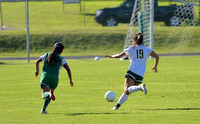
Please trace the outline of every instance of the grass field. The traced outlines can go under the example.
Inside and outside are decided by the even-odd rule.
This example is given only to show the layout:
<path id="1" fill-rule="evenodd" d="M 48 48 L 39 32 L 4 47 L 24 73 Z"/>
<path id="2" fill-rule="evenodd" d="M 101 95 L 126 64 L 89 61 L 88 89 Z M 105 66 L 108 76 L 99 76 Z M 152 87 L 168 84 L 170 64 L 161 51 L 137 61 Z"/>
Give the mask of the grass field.
<path id="1" fill-rule="evenodd" d="M 94 61 L 93 59 L 73 60 L 67 60 L 71 68 L 75 85 L 74 87 L 70 87 L 68 82 L 67 73 L 64 69 L 61 69 L 59 85 L 55 92 L 56 97 L 56 101 L 49 104 L 47 115 L 41 115 L 40 112 L 43 102 L 40 91 L 39 82 L 39 78 L 34 78 L 35 64 L 33 60 L 28 64 L 24 61 L 1 61 L 0 68 L 1 77 L 0 80 L 1 84 L 0 89 L 0 119 L 0 124 L 6 124 L 13 123 L 17 124 L 28 123 L 69 123 L 67 124 L 76 123 L 84 124 L 89 123 L 96 123 L 103 124 L 114 123 L 112 124 L 133 123 L 178 124 L 196 124 L 200 122 L 200 98 L 199 94 L 200 80 L 200 75 L 199 56 L 193 56 L 189 57 L 161 57 L 158 69 L 159 73 L 154 73 L 150 70 L 154 62 L 153 60 L 148 60 L 147 68 L 144 80 L 147 86 L 148 92 L 146 96 L 141 92 L 137 92 L 131 95 L 128 100 L 118 111 L 111 110 L 116 103 L 123 90 L 124 75 L 129 65 L 129 61 L 120 61 L 117 59 L 102 59 L 99 61 Z M 117 98 L 114 102 L 106 102 L 104 98 L 104 93 L 110 90 L 115 91 Z M 41 63 L 40 70 L 42 67 Z"/>
<path id="2" fill-rule="evenodd" d="M 144 80 L 147 86 L 148 92 L 146 96 L 141 92 L 134 93 L 122 107 L 117 111 L 111 110 L 118 100 L 123 90 L 124 80 L 124 76 L 129 65 L 129 61 L 120 61 L 117 59 L 101 59 L 99 62 L 92 59 L 72 60 L 68 60 L 73 75 L 74 87 L 70 87 L 68 81 L 67 72 L 61 68 L 60 78 L 60 82 L 55 92 L 56 98 L 55 102 L 52 101 L 47 109 L 48 115 L 41 115 L 40 112 L 43 102 L 40 91 L 39 83 L 40 77 L 34 78 L 35 64 L 33 60 L 29 63 L 26 61 L 0 61 L 0 115 L 0 124 L 45 123 L 56 123 L 79 124 L 93 123 L 103 124 L 114 123 L 112 124 L 132 123 L 179 124 L 198 124 L 200 121 L 200 89 L 200 75 L 199 56 L 192 56 L 188 57 L 161 57 L 157 74 L 151 71 L 154 61 L 148 60 L 147 70 Z M 30 1 L 30 35 L 56 35 L 65 36 L 65 34 L 82 34 L 86 35 L 91 34 L 99 34 L 113 32 L 117 32 L 126 33 L 128 29 L 128 24 L 120 24 L 116 27 L 103 27 L 94 21 L 95 10 L 107 7 L 116 7 L 123 1 L 86 1 L 86 27 L 83 26 L 83 15 L 79 10 L 79 5 L 65 5 L 65 12 L 63 12 L 62 5 L 62 1 L 54 2 L 34 2 Z M 196 27 L 193 39 L 187 43 L 172 43 L 163 38 L 169 27 L 164 26 L 163 22 L 156 22 L 155 25 L 155 35 L 155 51 L 159 53 L 174 53 L 179 52 L 183 53 L 200 51 L 199 38 L 199 26 Z M 2 5 L 5 28 L 23 28 L 23 30 L 14 30 L 0 31 L 0 36 L 7 36 L 9 41 L 11 35 L 21 35 L 26 34 L 25 27 L 24 2 L 11 3 L 3 2 Z M 106 49 L 104 45 L 90 50 L 86 49 L 68 49 L 64 51 L 63 56 L 84 55 L 101 55 L 107 53 L 111 53 L 120 52 L 123 48 L 123 44 L 116 45 Z M 17 50 L 13 51 L 0 52 L 0 57 L 22 57 L 26 56 L 26 50 Z M 106 102 L 103 95 L 110 90 L 114 91 L 117 97 L 114 102 Z M 31 57 L 39 56 L 43 54 L 46 49 L 40 49 L 34 48 L 31 52 Z M 93 44 L 98 45 L 99 41 L 94 39 Z M 168 5 L 168 2 L 163 2 L 158 5 Z M 107 46 L 114 44 L 105 44 Z M 184 30 L 188 30 L 186 26 Z M 47 48 L 49 52 L 52 50 Z M 98 40 L 101 37 L 97 36 Z M 80 46 L 84 45 L 78 44 Z"/>

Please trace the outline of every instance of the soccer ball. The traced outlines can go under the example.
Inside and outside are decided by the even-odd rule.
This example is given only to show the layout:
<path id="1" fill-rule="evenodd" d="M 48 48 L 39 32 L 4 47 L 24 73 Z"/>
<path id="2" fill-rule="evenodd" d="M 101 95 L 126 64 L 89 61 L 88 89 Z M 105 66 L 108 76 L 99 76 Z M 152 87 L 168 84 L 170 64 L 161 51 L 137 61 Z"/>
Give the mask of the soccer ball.
<path id="1" fill-rule="evenodd" d="M 100 57 L 98 56 L 94 58 L 95 61 L 99 61 L 100 59 Z"/>
<path id="2" fill-rule="evenodd" d="M 109 91 L 105 93 L 105 99 L 109 102 L 113 102 L 114 101 L 116 96 L 114 92 L 113 91 Z"/>

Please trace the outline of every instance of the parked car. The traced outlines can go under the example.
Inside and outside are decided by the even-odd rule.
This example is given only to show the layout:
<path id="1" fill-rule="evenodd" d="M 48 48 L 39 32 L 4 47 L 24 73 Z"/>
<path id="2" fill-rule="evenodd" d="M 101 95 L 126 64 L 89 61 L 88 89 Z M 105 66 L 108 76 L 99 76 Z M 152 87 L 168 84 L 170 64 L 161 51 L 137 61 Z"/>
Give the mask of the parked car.
<path id="1" fill-rule="evenodd" d="M 101 9 L 96 11 L 95 18 L 96 22 L 102 25 L 103 26 L 117 26 L 119 22 L 120 23 L 129 23 L 132 13 L 135 2 L 135 0 L 125 0 L 122 4 L 117 7 L 111 8 L 107 8 Z M 154 5 L 154 20 L 157 21 L 164 21 L 165 25 L 170 26 L 170 25 L 175 26 L 177 26 L 181 24 L 181 21 L 179 16 L 177 15 L 175 15 L 175 10 L 177 9 L 177 5 L 163 6 L 158 6 L 158 2 L 159 1 L 155 0 Z M 192 7 L 187 5 L 182 5 L 178 7 L 184 8 L 184 12 L 186 12 L 193 13 L 189 15 L 189 16 L 181 13 L 178 15 L 184 16 L 189 19 L 193 19 L 193 15 L 194 12 Z"/>

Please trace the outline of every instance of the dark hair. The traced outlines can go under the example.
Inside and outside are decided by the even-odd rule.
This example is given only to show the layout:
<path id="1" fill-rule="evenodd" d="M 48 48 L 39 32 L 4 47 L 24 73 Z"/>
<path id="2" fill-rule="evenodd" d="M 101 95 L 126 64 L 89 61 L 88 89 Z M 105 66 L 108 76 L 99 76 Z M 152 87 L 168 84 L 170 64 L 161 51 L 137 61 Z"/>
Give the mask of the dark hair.
<path id="1" fill-rule="evenodd" d="M 136 41 L 137 42 L 135 43 L 139 45 L 143 43 L 143 34 L 139 32 L 140 33 L 135 34 L 134 38 L 132 39 Z"/>
<path id="2" fill-rule="evenodd" d="M 53 50 L 52 51 L 48 57 L 47 56 L 46 60 L 49 64 L 53 64 L 55 62 L 54 57 L 56 54 L 61 54 L 64 48 L 64 45 L 61 43 L 56 43 L 54 46 Z"/>

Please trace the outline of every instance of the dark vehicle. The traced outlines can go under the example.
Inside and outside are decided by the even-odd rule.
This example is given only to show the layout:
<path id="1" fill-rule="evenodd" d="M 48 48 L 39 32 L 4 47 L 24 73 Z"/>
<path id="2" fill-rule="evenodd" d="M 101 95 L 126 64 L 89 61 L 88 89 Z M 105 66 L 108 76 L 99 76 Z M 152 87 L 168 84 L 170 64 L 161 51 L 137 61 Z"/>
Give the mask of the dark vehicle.
<path id="1" fill-rule="evenodd" d="M 106 8 L 99 10 L 96 11 L 95 19 L 96 21 L 97 22 L 104 26 L 117 26 L 118 23 L 129 23 L 132 13 L 135 2 L 135 0 L 125 0 L 120 6 L 113 8 Z M 164 21 L 165 25 L 170 26 L 177 26 L 181 24 L 181 22 L 180 17 L 179 17 L 176 15 L 175 14 L 177 7 L 182 8 L 184 8 L 184 12 L 187 13 L 191 13 L 189 16 L 185 14 L 181 14 L 181 13 L 178 15 L 184 16 L 188 19 L 192 19 L 193 17 L 193 7 L 186 5 L 176 6 L 178 5 L 162 6 L 158 7 L 158 2 L 159 1 L 155 0 L 154 5 L 154 21 Z M 183 18 L 182 16 L 181 18 Z"/>

